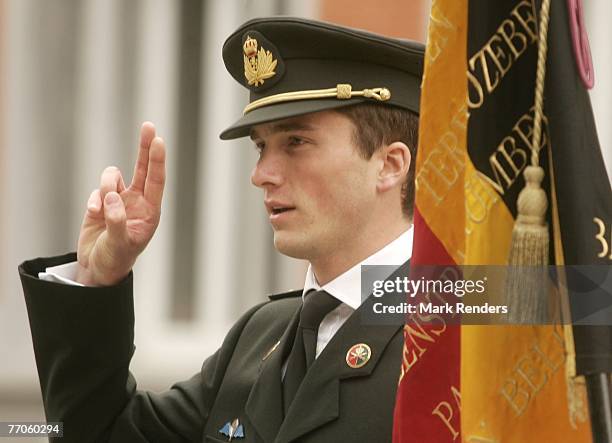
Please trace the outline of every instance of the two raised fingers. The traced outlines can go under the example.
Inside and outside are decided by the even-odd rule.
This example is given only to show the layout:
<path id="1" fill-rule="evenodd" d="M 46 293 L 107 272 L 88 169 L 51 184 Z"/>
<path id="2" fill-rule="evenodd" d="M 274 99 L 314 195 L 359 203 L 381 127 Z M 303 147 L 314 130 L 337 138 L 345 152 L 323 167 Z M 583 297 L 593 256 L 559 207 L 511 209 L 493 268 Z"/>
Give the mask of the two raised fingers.
<path id="1" fill-rule="evenodd" d="M 165 143 L 163 139 L 159 137 L 156 137 L 152 140 L 149 151 L 148 167 L 147 174 L 144 186 L 144 196 L 147 201 L 159 208 L 161 204 L 165 182 L 165 160 L 166 156 L 165 149 Z"/>
<path id="2" fill-rule="evenodd" d="M 132 182 L 131 189 L 142 193 L 147 201 L 156 206 L 160 206 L 162 198 L 165 181 L 165 144 L 162 138 L 155 136 L 155 129 L 152 123 L 144 122 L 141 129 L 139 149 Z"/>
<path id="3" fill-rule="evenodd" d="M 155 129 L 152 123 L 146 121 L 142 126 L 137 161 L 135 166 L 134 175 L 130 188 L 135 191 L 142 193 L 147 201 L 160 208 L 165 181 L 165 144 L 162 138 L 155 136 Z M 92 192 L 88 200 L 87 208 L 90 215 L 99 214 L 106 202 L 106 198 L 109 193 L 115 193 L 119 194 L 126 189 L 122 174 L 116 166 L 109 166 L 103 172 L 100 179 L 100 187 Z"/>
<path id="4" fill-rule="evenodd" d="M 141 128 L 138 153 L 133 175 L 133 179 L 131 184 L 131 188 L 140 192 L 144 192 L 145 183 L 147 175 L 148 168 L 150 147 L 151 143 L 155 137 L 155 126 L 150 122 L 144 122 Z"/>

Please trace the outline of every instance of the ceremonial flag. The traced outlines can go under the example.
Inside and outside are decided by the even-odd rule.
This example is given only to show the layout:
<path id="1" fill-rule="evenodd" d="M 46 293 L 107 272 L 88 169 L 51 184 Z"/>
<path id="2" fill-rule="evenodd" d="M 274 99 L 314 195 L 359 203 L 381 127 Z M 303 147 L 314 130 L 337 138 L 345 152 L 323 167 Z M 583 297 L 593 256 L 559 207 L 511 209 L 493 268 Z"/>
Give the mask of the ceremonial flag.
<path id="1" fill-rule="evenodd" d="M 513 229 L 517 216 L 517 197 L 526 184 L 522 172 L 532 163 L 535 112 L 534 105 L 542 1 L 533 0 L 433 0 L 430 17 L 421 102 L 419 145 L 416 168 L 415 239 L 411 265 L 508 265 Z M 417 315 L 410 317 L 404 329 L 405 342 L 395 413 L 393 442 L 417 442 L 591 442 L 591 434 L 584 380 L 576 375 L 592 372 L 612 372 L 612 336 L 607 326 L 574 328 L 570 324 L 521 326 L 429 324 Z M 599 149 L 588 94 L 575 61 L 571 22 L 576 17 L 565 1 L 553 0 L 550 11 L 543 110 L 538 164 L 545 172 L 541 185 L 549 200 L 542 226 L 550 228 L 550 264 L 609 264 L 612 221 L 612 194 Z M 578 41 L 579 55 L 586 56 L 584 37 Z"/>

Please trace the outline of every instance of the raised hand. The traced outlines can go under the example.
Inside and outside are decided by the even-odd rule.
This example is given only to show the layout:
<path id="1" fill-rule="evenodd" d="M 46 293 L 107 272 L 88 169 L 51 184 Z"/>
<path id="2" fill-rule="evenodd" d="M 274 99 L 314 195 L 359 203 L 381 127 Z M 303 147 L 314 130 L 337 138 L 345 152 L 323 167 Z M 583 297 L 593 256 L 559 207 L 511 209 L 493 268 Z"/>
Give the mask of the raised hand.
<path id="1" fill-rule="evenodd" d="M 163 139 L 155 136 L 155 129 L 152 123 L 146 121 L 141 128 L 139 151 L 132 182 L 126 189 L 120 170 L 115 167 L 108 167 L 102 173 L 100 187 L 92 192 L 89 198 L 78 241 L 78 265 L 77 282 L 90 286 L 106 286 L 118 283 L 129 273 L 137 258 L 151 239 L 159 223 L 165 178 L 165 145 Z"/>

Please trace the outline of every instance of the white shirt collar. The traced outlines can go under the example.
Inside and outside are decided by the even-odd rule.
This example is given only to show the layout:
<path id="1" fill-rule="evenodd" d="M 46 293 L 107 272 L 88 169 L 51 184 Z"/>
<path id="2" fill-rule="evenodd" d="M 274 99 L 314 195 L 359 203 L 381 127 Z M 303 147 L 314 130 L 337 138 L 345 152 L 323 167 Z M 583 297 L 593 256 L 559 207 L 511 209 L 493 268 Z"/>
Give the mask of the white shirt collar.
<path id="1" fill-rule="evenodd" d="M 394 265 L 399 266 L 411 258 L 412 253 L 413 233 L 412 225 L 409 229 L 384 247 L 351 268 L 325 285 L 321 286 L 317 282 L 311 265 L 309 265 L 306 275 L 303 293 L 303 297 L 309 290 L 324 290 L 342 302 L 354 309 L 358 308 L 362 302 L 361 295 L 361 265 Z"/>

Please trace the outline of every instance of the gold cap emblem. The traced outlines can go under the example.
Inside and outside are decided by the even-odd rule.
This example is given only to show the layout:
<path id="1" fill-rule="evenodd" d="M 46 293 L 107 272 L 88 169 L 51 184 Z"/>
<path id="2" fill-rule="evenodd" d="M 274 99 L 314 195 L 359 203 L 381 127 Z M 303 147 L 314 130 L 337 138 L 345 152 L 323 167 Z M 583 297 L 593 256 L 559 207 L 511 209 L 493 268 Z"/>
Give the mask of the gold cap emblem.
<path id="1" fill-rule="evenodd" d="M 256 39 L 247 36 L 243 46 L 245 77 L 249 85 L 259 86 L 263 84 L 265 80 L 272 77 L 276 74 L 275 69 L 277 65 L 277 60 L 273 58 L 272 53 L 262 47 L 258 47 L 258 43 Z"/>

